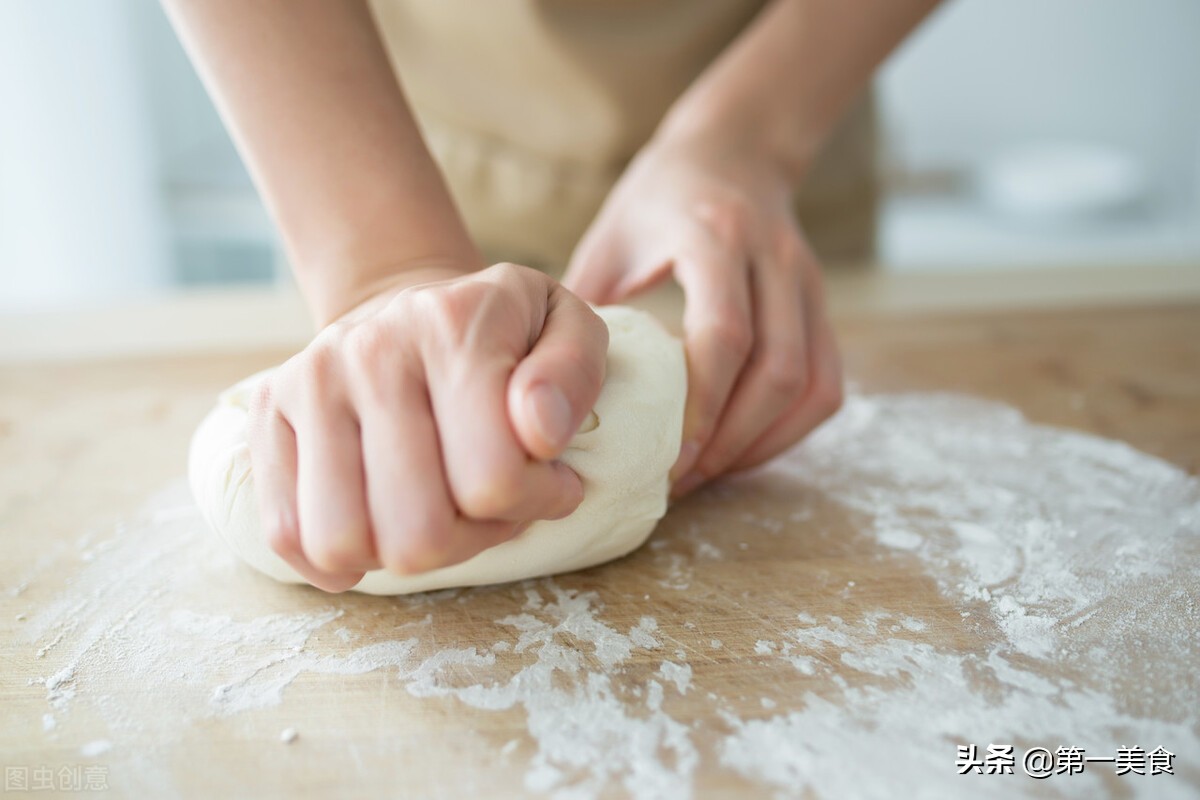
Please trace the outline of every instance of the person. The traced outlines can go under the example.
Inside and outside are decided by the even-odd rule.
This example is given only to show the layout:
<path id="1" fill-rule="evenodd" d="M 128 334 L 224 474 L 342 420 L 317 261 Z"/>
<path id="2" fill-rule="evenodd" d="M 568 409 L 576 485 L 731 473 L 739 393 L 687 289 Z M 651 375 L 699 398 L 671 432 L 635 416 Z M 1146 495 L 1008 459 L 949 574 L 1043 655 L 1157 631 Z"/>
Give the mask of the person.
<path id="1" fill-rule="evenodd" d="M 516 535 L 529 521 L 565 517 L 583 498 L 579 477 L 556 460 L 592 407 L 602 386 L 608 333 L 589 304 L 613 304 L 673 276 L 686 295 L 682 325 L 689 379 L 681 448 L 671 476 L 676 497 L 725 473 L 757 465 L 788 448 L 834 412 L 842 402 L 840 363 L 823 296 L 819 262 L 794 212 L 793 199 L 877 65 L 931 9 L 937 0 L 649 0 L 614 3 L 597 0 L 374 0 L 166 0 L 167 11 L 223 116 L 276 223 L 297 279 L 321 329 L 309 345 L 275 372 L 253 401 L 249 437 L 262 523 L 274 550 L 312 584 L 328 591 L 346 590 L 371 568 L 410 574 L 456 563 Z M 568 261 L 562 282 L 527 265 Z M 496 252 L 509 261 L 487 265 Z"/>

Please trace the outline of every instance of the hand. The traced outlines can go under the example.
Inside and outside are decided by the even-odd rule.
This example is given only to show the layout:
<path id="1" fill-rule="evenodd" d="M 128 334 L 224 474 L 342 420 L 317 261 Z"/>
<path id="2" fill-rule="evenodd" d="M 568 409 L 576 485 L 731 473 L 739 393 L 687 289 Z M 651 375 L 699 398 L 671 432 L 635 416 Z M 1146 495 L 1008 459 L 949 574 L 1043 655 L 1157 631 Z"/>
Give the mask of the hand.
<path id="1" fill-rule="evenodd" d="M 404 273 L 322 331 L 307 348 L 280 367 L 255 395 L 250 414 L 249 441 L 262 523 L 273 549 L 309 582 L 330 592 L 352 588 L 367 570 L 382 568 L 410 574 L 460 562 L 515 535 L 523 522 L 567 516 L 580 502 L 584 493 L 577 474 L 555 460 L 595 404 L 603 381 L 608 329 L 587 305 L 545 275 L 524 267 L 501 264 L 471 275 L 451 268 Z"/>
<path id="2" fill-rule="evenodd" d="M 676 496 L 718 475 L 759 464 L 792 445 L 838 409 L 842 397 L 840 361 L 826 311 L 819 266 L 792 213 L 792 188 L 777 169 L 710 147 L 655 141 L 639 154 L 615 188 L 573 255 L 563 284 L 591 303 L 611 303 L 643 290 L 673 274 L 686 293 L 684 332 L 689 371 L 689 387 L 682 450 L 672 474 Z"/>

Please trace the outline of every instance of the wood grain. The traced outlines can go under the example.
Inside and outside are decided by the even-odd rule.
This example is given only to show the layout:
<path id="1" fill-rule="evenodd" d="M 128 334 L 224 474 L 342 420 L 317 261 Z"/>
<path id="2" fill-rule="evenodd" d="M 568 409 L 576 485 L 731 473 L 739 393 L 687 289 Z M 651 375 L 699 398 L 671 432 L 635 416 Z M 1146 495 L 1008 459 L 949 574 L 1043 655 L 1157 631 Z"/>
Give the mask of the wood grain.
<path id="1" fill-rule="evenodd" d="M 110 786 L 120 795 L 250 796 L 505 796 L 526 794 L 525 775 L 536 750 L 520 708 L 484 712 L 450 699 L 415 697 L 387 670 L 357 675 L 304 673 L 288 686 L 279 705 L 235 715 L 203 715 L 179 692 L 166 691 L 129 706 L 132 723 L 118 730 L 95 697 L 137 694 L 116 663 L 108 674 L 94 673 L 52 732 L 41 727 L 48 706 L 45 687 L 27 682 L 45 674 L 54 654 L 42 659 L 23 628 L 43 606 L 65 595 L 84 566 L 71 556 L 76 542 L 88 530 L 106 534 L 160 488 L 182 475 L 188 437 L 220 388 L 287 355 L 281 350 L 228 355 L 24 363 L 0 367 L 0 677 L 0 760 L 9 765 L 106 764 Z M 657 618 L 663 644 L 657 653 L 637 651 L 612 678 L 623 693 L 646 685 L 665 658 L 686 660 L 694 672 L 690 694 L 666 693 L 663 711 L 691 728 L 701 758 L 693 785 L 700 796 L 770 794 L 763 786 L 722 768 L 713 751 L 723 723 L 702 693 L 715 692 L 742 718 L 765 717 L 764 693 L 786 710 L 825 681 L 782 666 L 764 685 L 754 639 L 793 624 L 797 607 L 854 620 L 873 608 L 921 618 L 929 625 L 922 638 L 952 652 L 977 652 L 983 643 L 915 560 L 884 559 L 858 529 L 859 520 L 834 503 L 775 478 L 719 487 L 674 507 L 649 546 L 623 561 L 555 580 L 562 590 L 596 593 L 603 621 L 624 632 L 646 614 Z M 1200 304 L 1182 303 L 1065 311 L 1014 311 L 940 315 L 843 314 L 838 324 L 849 380 L 857 392 L 954 391 L 1003 401 L 1034 420 L 1118 439 L 1197 474 L 1200 470 Z M 499 635 L 496 620 L 522 611 L 528 587 L 494 587 L 412 601 L 349 596 L 332 598 L 304 588 L 278 587 L 243 570 L 231 570 L 221 585 L 158 598 L 165 607 L 245 615 L 339 608 L 361 643 L 394 637 L 400 626 L 434 614 L 436 623 L 421 647 L 491 647 Z M 696 560 L 687 535 L 698 523 L 713 532 L 722 559 Z M 786 519 L 798 508 L 806 515 L 767 537 L 745 515 Z M 322 629 L 309 645 L 323 652 L 344 653 L 351 647 Z M 670 588 L 670 556 L 687 561 L 687 587 Z M 91 758 L 81 757 L 80 746 L 97 739 L 112 739 L 113 751 Z M 1195 763 L 1174 779 L 1200 791 Z M 301 731 L 297 743 L 281 746 L 278 732 L 289 725 Z M 166 740 L 154 733 L 166 718 L 179 720 Z M 1120 698 L 1134 708 L 1140 701 L 1133 686 Z M 845 667 L 839 673 L 852 685 L 863 676 Z M 605 794 L 624 795 L 618 781 Z M 751 663 L 761 678 L 746 677 Z"/>

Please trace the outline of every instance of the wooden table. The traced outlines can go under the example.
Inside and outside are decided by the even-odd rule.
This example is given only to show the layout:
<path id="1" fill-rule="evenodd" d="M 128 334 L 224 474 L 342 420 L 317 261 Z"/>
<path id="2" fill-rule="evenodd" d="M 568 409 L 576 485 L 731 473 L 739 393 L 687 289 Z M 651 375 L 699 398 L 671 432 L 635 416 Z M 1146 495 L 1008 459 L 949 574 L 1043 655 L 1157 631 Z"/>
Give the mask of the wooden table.
<path id="1" fill-rule="evenodd" d="M 547 580 L 406 598 L 373 598 L 274 585 L 232 562 L 203 529 L 180 486 L 188 437 L 220 388 L 287 355 L 285 351 L 27 362 L 0 367 L 0 755 L 8 788 L 106 789 L 120 796 L 663 796 L 792 796 L 997 794 L 1196 796 L 1200 791 L 1200 648 L 1194 639 L 1200 617 L 1200 482 L 1200 422 L 1200 302 L 1184 299 L 1125 307 L 921 313 L 846 308 L 837 320 L 857 412 L 901 414 L 880 392 L 961 392 L 1011 405 L 1031 421 L 1099 434 L 1170 462 L 1154 479 L 1175 494 L 1147 496 L 1146 518 L 1176 523 L 1170 572 L 1127 579 L 1117 601 L 1053 621 L 1059 649 L 1050 654 L 1021 649 L 1029 640 L 1004 629 L 994 598 L 970 599 L 943 579 L 957 568 L 928 525 L 921 550 L 842 501 L 797 450 L 785 466 L 718 485 L 672 508 L 649 545 L 618 563 Z M 1175 775 L 1115 775 L 1113 762 L 1088 762 L 1084 775 L 1024 776 L 1022 755 L 1034 746 L 1086 746 L 1088 756 L 1114 756 L 1115 746 L 1171 749 Z M 1015 775 L 958 775 L 956 744 L 1014 744 Z M 968 695 L 974 705 L 954 718 L 935 698 Z M 1164 533 L 1134 526 L 1126 533 L 1135 545 Z M 1083 742 L 1054 738 L 1080 733 L 1090 719 L 1101 723 Z M 1151 460 L 1119 449 L 1106 456 L 1141 465 Z M 1136 615 L 1172 629 L 1136 632 Z M 1040 457 L 1028 467 L 1054 476 L 1055 464 Z M 920 420 L 919 404 L 896 419 Z M 838 457 L 831 444 L 812 457 Z"/>

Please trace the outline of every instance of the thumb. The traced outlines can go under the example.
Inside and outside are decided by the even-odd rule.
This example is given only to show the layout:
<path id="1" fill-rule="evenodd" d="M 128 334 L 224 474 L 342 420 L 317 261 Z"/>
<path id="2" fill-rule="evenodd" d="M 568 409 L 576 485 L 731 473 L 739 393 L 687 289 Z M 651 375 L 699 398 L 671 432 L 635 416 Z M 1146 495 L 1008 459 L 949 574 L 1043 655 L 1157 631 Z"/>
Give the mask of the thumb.
<path id="1" fill-rule="evenodd" d="M 560 455 L 592 410 L 604 380 L 608 343 L 608 331 L 604 322 L 582 301 L 557 284 L 551 293 L 541 334 L 529 353 L 514 370 L 508 384 L 507 401 L 509 417 L 514 430 L 526 451 L 535 458 L 549 461 Z"/>

